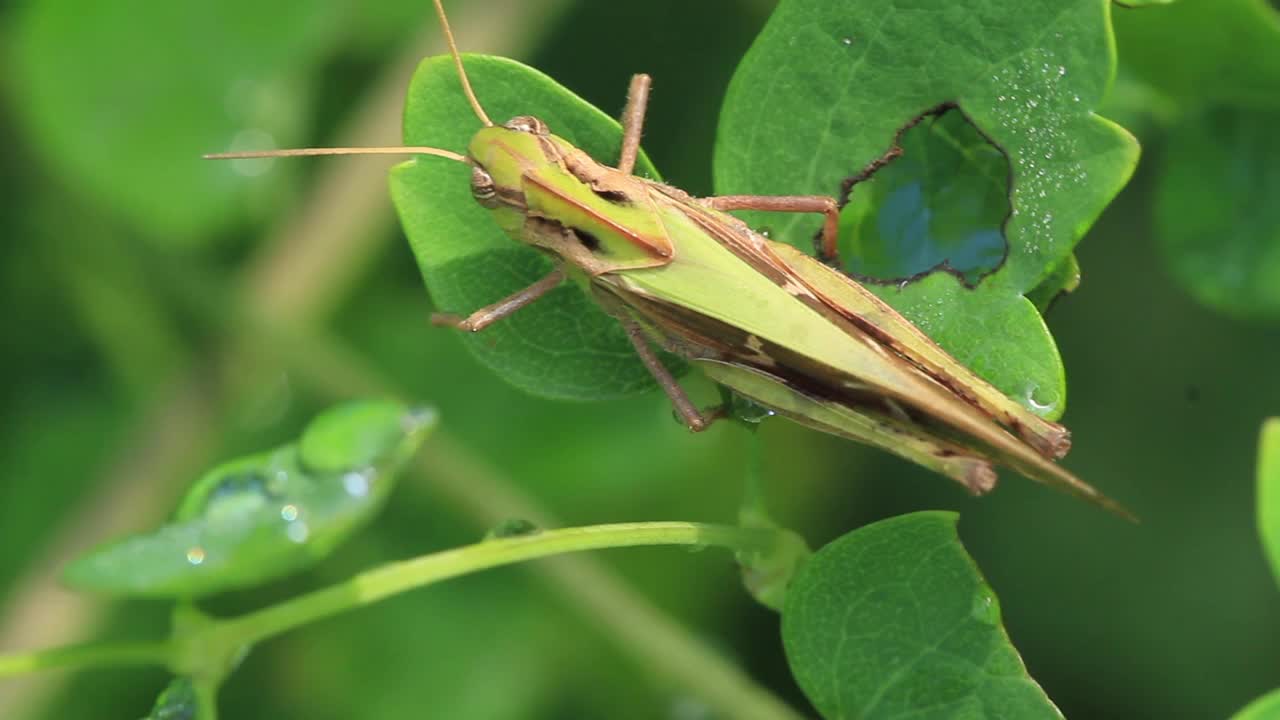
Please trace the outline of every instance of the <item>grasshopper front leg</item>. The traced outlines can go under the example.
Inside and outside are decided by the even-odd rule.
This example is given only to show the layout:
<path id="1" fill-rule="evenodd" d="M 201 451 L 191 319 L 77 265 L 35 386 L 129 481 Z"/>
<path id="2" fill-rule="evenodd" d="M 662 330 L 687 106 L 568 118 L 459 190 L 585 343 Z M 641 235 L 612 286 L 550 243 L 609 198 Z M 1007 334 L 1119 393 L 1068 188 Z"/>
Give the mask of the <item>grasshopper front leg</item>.
<path id="1" fill-rule="evenodd" d="M 820 256 L 823 261 L 838 263 L 838 250 L 837 246 L 839 214 L 839 207 L 833 197 L 817 195 L 793 196 L 742 195 L 729 195 L 699 199 L 701 203 L 716 210 L 726 211 L 733 210 L 749 210 L 783 212 L 823 213 L 825 219 L 821 234 Z"/>
<path id="2" fill-rule="evenodd" d="M 562 283 L 566 276 L 562 268 L 557 268 L 545 277 L 531 285 L 495 303 L 477 310 L 464 318 L 450 313 L 432 313 L 430 320 L 433 325 L 451 327 L 469 332 L 478 332 L 493 323 L 512 314 L 536 300 Z"/>

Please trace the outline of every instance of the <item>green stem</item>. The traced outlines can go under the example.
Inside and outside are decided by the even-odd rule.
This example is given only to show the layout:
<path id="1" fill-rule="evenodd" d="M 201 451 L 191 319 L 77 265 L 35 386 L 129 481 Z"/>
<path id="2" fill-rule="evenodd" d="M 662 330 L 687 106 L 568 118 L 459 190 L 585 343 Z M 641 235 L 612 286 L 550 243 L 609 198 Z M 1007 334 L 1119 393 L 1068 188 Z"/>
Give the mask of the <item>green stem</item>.
<path id="1" fill-rule="evenodd" d="M 774 542 L 775 532 L 688 522 L 651 522 L 602 525 L 544 531 L 524 536 L 492 540 L 387 565 L 359 574 L 347 581 L 244 616 L 214 623 L 208 630 L 238 645 L 250 645 L 306 624 L 446 579 L 490 568 L 559 554 L 618 547 L 660 545 L 720 546 L 736 551 L 764 550 Z"/>
<path id="2" fill-rule="evenodd" d="M 50 669 L 79 669 L 96 666 L 147 665 L 168 665 L 172 656 L 172 648 L 168 642 L 142 643 L 82 644 L 31 652 L 0 656 L 0 677 L 10 677 Z"/>

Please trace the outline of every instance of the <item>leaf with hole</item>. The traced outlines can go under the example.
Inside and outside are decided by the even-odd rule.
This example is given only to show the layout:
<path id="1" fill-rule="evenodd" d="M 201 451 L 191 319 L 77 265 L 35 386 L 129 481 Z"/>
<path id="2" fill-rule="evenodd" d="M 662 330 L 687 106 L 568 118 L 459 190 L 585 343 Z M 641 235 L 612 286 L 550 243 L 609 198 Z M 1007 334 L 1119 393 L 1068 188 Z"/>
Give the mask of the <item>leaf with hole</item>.
<path id="1" fill-rule="evenodd" d="M 1114 71 L 1107 3 L 1080 0 L 1032 3 L 1011 14 L 1002 3 L 980 0 L 924 2 L 906 8 L 890 0 L 848 3 L 825 0 L 783 0 L 739 67 L 726 97 L 715 152 L 716 190 L 721 193 L 841 193 L 846 184 L 893 147 L 896 135 L 939 106 L 956 107 L 988 143 L 1005 157 L 1010 171 L 1002 186 L 1012 213 L 1002 228 L 1003 262 L 991 272 L 989 259 L 970 265 L 984 275 L 974 288 L 940 269 L 903 285 L 873 286 L 873 290 L 961 361 L 1010 396 L 1050 418 L 1059 417 L 1065 406 L 1065 384 L 1059 352 L 1029 297 L 1066 261 L 1079 238 L 1131 175 L 1137 156 L 1137 144 L 1124 130 L 1094 114 Z M 914 146 L 905 152 L 918 158 L 892 182 L 899 187 L 919 186 L 911 218 L 892 218 L 894 194 L 876 191 L 860 213 L 876 226 L 927 224 L 930 213 L 956 213 L 949 176 L 930 176 L 935 154 Z M 949 257 L 990 258 L 991 234 L 969 231 L 947 245 L 926 238 L 923 263 L 906 256 L 922 254 L 919 247 L 881 244 L 877 264 L 915 271 Z M 773 226 L 775 237 L 802 248 L 811 247 L 817 224 L 805 217 L 784 219 L 754 213 L 746 216 L 751 224 Z M 993 163 L 969 162 L 968 174 L 992 184 Z M 991 203 L 976 191 L 968 202 L 982 208 Z"/>

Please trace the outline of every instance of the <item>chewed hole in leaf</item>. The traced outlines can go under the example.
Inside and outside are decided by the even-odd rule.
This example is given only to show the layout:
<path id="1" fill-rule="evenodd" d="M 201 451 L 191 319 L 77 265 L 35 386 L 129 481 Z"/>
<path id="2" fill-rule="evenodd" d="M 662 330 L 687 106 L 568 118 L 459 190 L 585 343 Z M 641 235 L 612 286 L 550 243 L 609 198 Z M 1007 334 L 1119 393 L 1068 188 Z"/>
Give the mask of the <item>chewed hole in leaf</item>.
<path id="1" fill-rule="evenodd" d="M 940 270 L 957 275 L 966 285 L 973 286 L 1000 266 L 1009 249 L 1003 226 L 1011 212 L 1009 185 L 1010 165 L 1006 154 L 980 133 L 961 111 L 951 108 L 908 125 L 895 142 L 902 154 L 857 183 L 858 176 L 850 177 L 840 224 L 842 255 L 846 270 L 860 277 L 887 283 L 900 283 Z"/>

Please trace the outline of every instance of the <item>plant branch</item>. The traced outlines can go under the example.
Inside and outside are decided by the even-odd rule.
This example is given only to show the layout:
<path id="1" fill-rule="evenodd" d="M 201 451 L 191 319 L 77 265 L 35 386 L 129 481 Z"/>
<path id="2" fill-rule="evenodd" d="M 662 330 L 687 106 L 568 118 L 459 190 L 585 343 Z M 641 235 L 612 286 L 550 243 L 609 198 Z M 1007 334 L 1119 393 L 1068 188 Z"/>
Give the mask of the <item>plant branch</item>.
<path id="1" fill-rule="evenodd" d="M 522 536 L 490 540 L 374 568 L 336 585 L 301 596 L 241 617 L 216 622 L 207 630 L 236 645 L 249 646 L 300 626 L 340 613 L 375 603 L 388 597 L 448 579 L 495 567 L 561 554 L 611 548 L 653 545 L 719 546 L 737 551 L 767 548 L 773 541 L 774 533 L 728 526 L 683 522 L 650 522 L 590 526 L 542 531 Z"/>
<path id="2" fill-rule="evenodd" d="M 132 665 L 168 665 L 173 655 L 169 642 L 153 642 L 149 643 L 100 643 L 76 645 L 31 652 L 0 655 L 0 678 L 15 676 L 51 669 L 81 669 L 89 667 L 98 667 Z"/>

